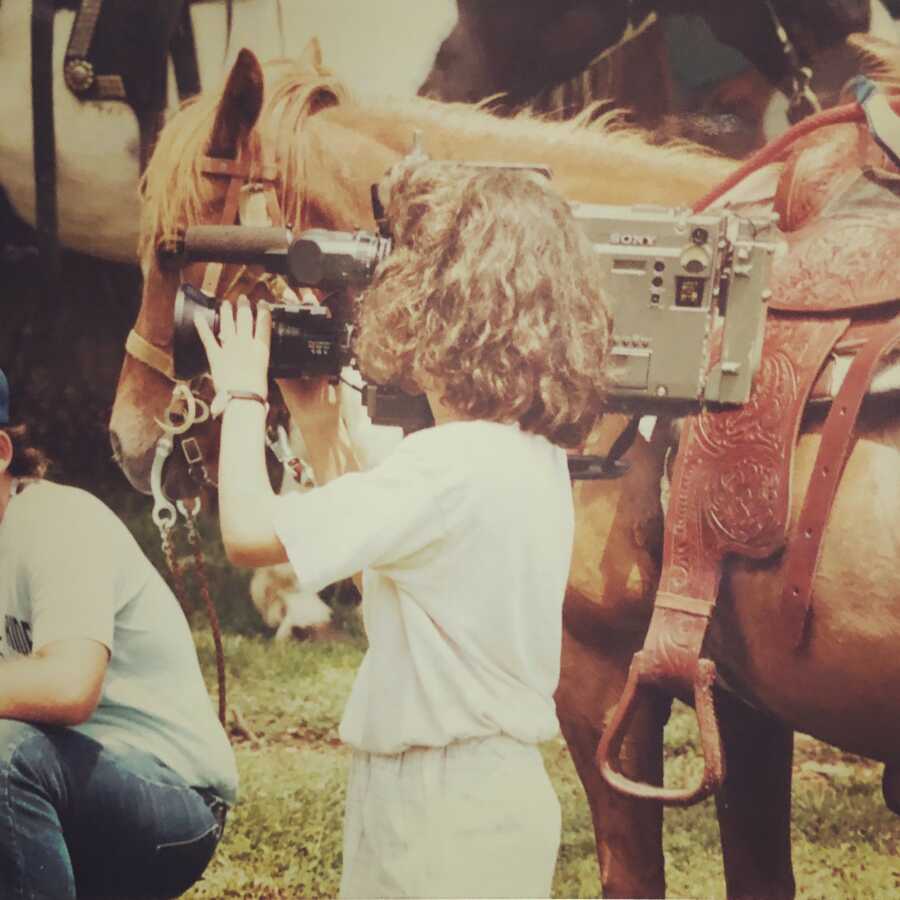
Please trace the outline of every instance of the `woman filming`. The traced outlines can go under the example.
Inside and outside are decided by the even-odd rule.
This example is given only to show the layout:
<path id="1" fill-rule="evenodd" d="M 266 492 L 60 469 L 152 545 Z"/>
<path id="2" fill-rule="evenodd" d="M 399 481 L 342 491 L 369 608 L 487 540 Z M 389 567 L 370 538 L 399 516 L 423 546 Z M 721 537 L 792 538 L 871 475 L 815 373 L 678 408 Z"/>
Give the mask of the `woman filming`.
<path id="1" fill-rule="evenodd" d="M 274 496 L 265 471 L 264 445 L 270 317 L 262 308 L 254 321 L 248 301 L 223 305 L 218 340 L 203 321 L 198 324 L 224 414 L 220 467 L 220 515 L 224 544 L 233 563 L 252 566 L 290 559 L 301 583 L 314 590 L 362 571 L 363 613 L 369 644 L 341 722 L 340 737 L 354 749 L 347 796 L 341 893 L 344 897 L 548 896 L 560 838 L 560 809 L 537 746 L 558 732 L 553 696 L 559 678 L 562 606 L 573 543 L 573 504 L 565 451 L 583 442 L 601 414 L 609 325 L 599 288 L 603 277 L 589 242 L 547 180 L 529 172 L 421 161 L 395 167 L 380 188 L 394 248 L 359 301 L 357 360 L 366 379 L 427 395 L 436 425 L 405 437 L 377 466 L 360 473 L 340 412 L 338 390 L 324 380 L 298 379 L 278 384 L 303 435 L 319 487 L 300 495 Z"/>

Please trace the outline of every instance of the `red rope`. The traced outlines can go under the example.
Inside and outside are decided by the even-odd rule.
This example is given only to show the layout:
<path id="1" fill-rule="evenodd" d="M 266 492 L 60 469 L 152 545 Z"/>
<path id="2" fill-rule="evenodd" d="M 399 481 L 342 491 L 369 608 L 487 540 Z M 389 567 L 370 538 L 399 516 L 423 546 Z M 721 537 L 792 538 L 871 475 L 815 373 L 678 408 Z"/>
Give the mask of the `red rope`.
<path id="1" fill-rule="evenodd" d="M 763 167 L 781 159 L 795 142 L 812 132 L 824 126 L 865 121 L 865 112 L 859 104 L 852 103 L 830 109 L 807 118 L 795 125 L 782 135 L 755 153 L 731 175 L 693 205 L 693 212 L 698 213 L 703 211 L 746 178 Z M 900 102 L 895 101 L 891 106 L 900 113 Z"/>

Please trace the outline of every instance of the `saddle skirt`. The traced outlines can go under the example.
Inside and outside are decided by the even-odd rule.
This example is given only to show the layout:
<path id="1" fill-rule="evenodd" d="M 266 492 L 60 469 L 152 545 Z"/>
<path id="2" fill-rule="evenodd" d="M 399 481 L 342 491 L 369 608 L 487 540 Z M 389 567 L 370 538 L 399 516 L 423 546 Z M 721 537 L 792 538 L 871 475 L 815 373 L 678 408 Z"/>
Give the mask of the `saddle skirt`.
<path id="1" fill-rule="evenodd" d="M 788 247 L 775 261 L 762 360 L 748 405 L 733 409 L 705 410 L 686 421 L 675 462 L 665 523 L 664 556 L 658 598 L 689 597 L 708 604 L 707 617 L 715 604 L 723 559 L 730 554 L 763 559 L 784 548 L 791 516 L 793 455 L 804 411 L 814 390 L 821 397 L 835 394 L 852 364 L 854 354 L 871 339 L 898 327 L 900 316 L 900 271 L 895 254 L 900 241 L 900 174 L 862 125 L 842 125 L 823 128 L 798 143 L 782 168 L 774 202 Z M 882 388 L 900 385 L 896 344 L 888 341 L 882 354 L 873 354 L 863 392 L 877 369 Z M 844 459 L 836 462 L 838 479 Z M 861 375 L 852 376 L 857 388 Z"/>

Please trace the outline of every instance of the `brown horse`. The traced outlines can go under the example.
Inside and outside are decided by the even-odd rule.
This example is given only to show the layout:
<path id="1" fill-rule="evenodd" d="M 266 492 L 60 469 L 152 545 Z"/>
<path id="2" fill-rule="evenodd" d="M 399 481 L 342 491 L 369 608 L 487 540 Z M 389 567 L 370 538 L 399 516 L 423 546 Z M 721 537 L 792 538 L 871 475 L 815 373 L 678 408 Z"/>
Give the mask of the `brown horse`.
<path id="1" fill-rule="evenodd" d="M 419 93 L 442 101 L 487 102 L 492 110 L 505 114 L 524 107 L 558 118 L 570 118 L 598 101 L 628 110 L 633 123 L 669 136 L 686 137 L 735 157 L 744 156 L 787 127 L 788 96 L 801 101 L 799 65 L 812 69 L 814 93 L 825 108 L 834 105 L 842 85 L 856 73 L 857 59 L 844 40 L 852 33 L 870 33 L 896 42 L 896 26 L 880 0 L 746 0 L 738 4 L 703 0 L 537 0 L 524 4 L 508 0 L 457 0 L 457 22 L 441 45 Z M 795 51 L 788 53 L 781 35 L 789 36 Z"/>
<path id="2" fill-rule="evenodd" d="M 425 150 L 435 158 L 550 164 L 559 190 L 568 198 L 589 202 L 689 204 L 734 169 L 732 163 L 684 146 L 652 147 L 634 134 L 525 119 L 500 120 L 485 112 L 418 99 L 364 107 L 355 103 L 322 65 L 314 46 L 298 64 L 272 63 L 264 73 L 251 53 L 241 54 L 220 97 L 206 96 L 177 116 L 162 134 L 145 181 L 143 234 L 144 295 L 135 330 L 164 356 L 170 350 L 177 275 L 159 268 L 154 248 L 188 224 L 221 220 L 226 181 L 203 174 L 205 156 L 240 158 L 258 175 L 273 169 L 280 209 L 290 227 L 372 227 L 369 186 L 410 149 L 415 131 L 423 132 Z M 721 728 L 731 774 L 717 798 L 729 895 L 779 897 L 793 895 L 789 830 L 792 729 L 803 730 L 846 749 L 887 762 L 885 792 L 895 803 L 900 747 L 900 654 L 895 653 L 900 630 L 900 573 L 900 419 L 894 410 L 863 422 L 836 499 L 815 584 L 815 616 L 807 652 L 795 655 L 771 639 L 777 621 L 782 583 L 778 559 L 730 563 L 708 648 L 734 691 L 754 704 L 754 710 L 723 694 Z M 619 480 L 576 485 L 577 532 L 565 621 L 562 675 L 557 697 L 560 722 L 591 804 L 605 896 L 663 896 L 665 889 L 660 806 L 619 796 L 601 780 L 593 756 L 607 719 L 622 691 L 630 659 L 643 640 L 659 572 L 662 517 L 659 486 L 669 443 L 667 430 L 659 426 L 650 442 L 639 439 L 628 455 L 630 472 Z M 116 457 L 134 486 L 146 491 L 160 418 L 172 392 L 171 383 L 143 361 L 125 358 L 110 427 Z M 668 713 L 666 702 L 637 715 L 623 751 L 623 769 L 632 778 L 659 783 L 662 776 L 662 726 Z M 819 439 L 814 423 L 801 436 L 794 474 L 795 497 L 803 498 Z M 603 453 L 622 429 L 622 417 L 608 415 L 585 451 Z"/>

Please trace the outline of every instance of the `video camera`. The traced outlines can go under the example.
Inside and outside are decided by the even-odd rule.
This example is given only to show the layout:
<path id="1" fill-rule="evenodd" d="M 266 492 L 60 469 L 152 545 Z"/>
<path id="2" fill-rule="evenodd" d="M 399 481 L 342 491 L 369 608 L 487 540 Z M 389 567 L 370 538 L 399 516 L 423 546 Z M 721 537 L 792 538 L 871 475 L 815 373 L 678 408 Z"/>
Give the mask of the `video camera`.
<path id="1" fill-rule="evenodd" d="M 291 286 L 316 288 L 332 295 L 326 302 L 270 306 L 272 321 L 269 374 L 277 379 L 304 376 L 338 376 L 343 368 L 352 363 L 351 321 L 344 289 L 368 285 L 377 266 L 390 253 L 391 239 L 365 231 L 347 232 L 312 229 L 304 231 L 295 239 L 287 229 L 238 226 L 199 226 L 186 229 L 182 239 L 164 250 L 167 264 L 206 261 L 229 262 L 261 266 L 266 272 L 284 276 Z M 173 351 L 176 378 L 188 379 L 207 370 L 207 359 L 195 327 L 195 319 L 205 318 L 214 334 L 219 329 L 218 300 L 187 283 L 181 285 L 175 300 Z M 434 424 L 426 396 L 410 395 L 390 386 L 366 385 L 362 391 L 363 401 L 374 424 L 402 427 L 406 432 Z"/>
<path id="2" fill-rule="evenodd" d="M 365 286 L 370 280 L 378 263 L 390 253 L 390 240 L 368 232 L 339 232 L 315 229 L 302 232 L 295 240 L 287 229 L 238 226 L 199 226 L 186 229 L 183 238 L 173 247 L 167 248 L 167 257 L 182 264 L 194 261 L 233 262 L 260 266 L 267 272 L 284 276 L 291 285 L 311 287 L 327 292 L 337 292 L 344 288 Z M 330 305 L 302 304 L 272 307 L 272 339 L 270 357 L 270 374 L 275 377 L 336 375 L 351 359 L 349 317 L 339 308 L 345 305 L 344 298 L 337 296 Z M 174 360 L 176 377 L 189 378 L 206 370 L 206 357 L 195 330 L 194 319 L 205 318 L 215 334 L 218 330 L 218 300 L 187 284 L 182 284 L 176 297 L 174 319 Z"/>
<path id="3" fill-rule="evenodd" d="M 573 213 L 602 259 L 607 275 L 604 286 L 613 317 L 609 395 L 610 407 L 634 414 L 684 414 L 706 405 L 746 403 L 760 359 L 772 262 L 778 244 L 775 215 L 740 216 L 724 209 L 695 215 L 688 210 L 661 207 L 572 204 Z M 270 372 L 273 376 L 336 375 L 352 361 L 350 313 L 344 289 L 364 287 L 391 250 L 390 238 L 365 231 L 347 232 L 311 229 L 294 236 L 286 229 L 239 226 L 189 227 L 171 255 L 180 262 L 213 261 L 258 265 L 292 284 L 336 293 L 327 303 L 272 307 Z M 174 340 L 175 375 L 185 379 L 206 370 L 206 359 L 193 323 L 197 317 L 206 317 L 214 333 L 218 327 L 217 300 L 186 284 L 176 298 Z M 363 392 L 372 420 L 380 424 L 401 424 L 409 431 L 431 420 L 426 398 L 371 385 Z"/>

